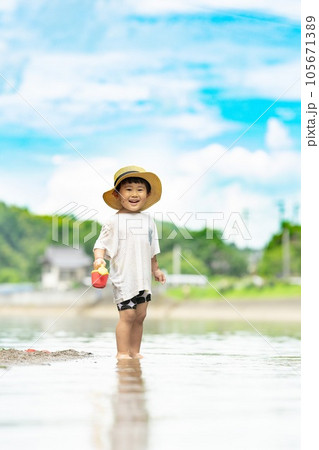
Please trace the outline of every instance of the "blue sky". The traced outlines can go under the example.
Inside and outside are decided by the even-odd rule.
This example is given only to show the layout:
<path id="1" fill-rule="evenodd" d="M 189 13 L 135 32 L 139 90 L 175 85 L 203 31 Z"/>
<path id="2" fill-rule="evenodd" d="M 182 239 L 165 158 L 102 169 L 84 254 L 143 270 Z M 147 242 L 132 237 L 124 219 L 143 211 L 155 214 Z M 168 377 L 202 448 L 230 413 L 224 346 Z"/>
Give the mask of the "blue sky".
<path id="1" fill-rule="evenodd" d="M 300 203 L 299 170 L 300 146 L 300 92 L 299 87 L 300 33 L 299 2 L 294 0 L 254 2 L 250 0 L 146 1 L 44 1 L 0 0 L 0 75 L 0 199 L 12 204 L 27 206 L 36 213 L 52 213 L 71 202 L 97 210 L 96 218 L 101 221 L 112 212 L 102 201 L 101 194 L 111 186 L 114 172 L 121 166 L 135 164 L 157 173 L 163 181 L 163 200 L 151 209 L 156 214 L 174 213 L 179 218 L 187 211 L 193 213 L 186 225 L 195 228 L 201 226 L 195 216 L 199 212 L 223 212 L 222 228 L 234 211 L 246 216 L 251 239 L 242 239 L 241 235 L 229 237 L 241 246 L 261 247 L 278 228 L 278 200 L 284 200 L 287 218 L 298 220 L 295 207 Z"/>

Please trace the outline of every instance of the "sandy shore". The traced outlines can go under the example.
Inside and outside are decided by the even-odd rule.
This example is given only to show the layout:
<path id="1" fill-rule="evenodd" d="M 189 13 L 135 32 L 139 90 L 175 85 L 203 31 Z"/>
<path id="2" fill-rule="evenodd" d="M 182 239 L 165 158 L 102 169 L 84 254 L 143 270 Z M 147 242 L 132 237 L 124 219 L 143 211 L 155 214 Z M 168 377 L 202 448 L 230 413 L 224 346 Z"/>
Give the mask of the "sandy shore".
<path id="1" fill-rule="evenodd" d="M 235 300 L 227 301 L 223 300 L 205 301 L 182 301 L 156 300 L 151 302 L 148 312 L 148 317 L 155 320 L 170 319 L 179 320 L 239 320 L 244 318 L 247 320 L 277 322 L 300 322 L 301 310 L 301 304 L 300 299 L 281 299 L 259 300 Z M 17 305 L 9 306 L 0 305 L 0 315 L 5 316 L 58 316 L 62 313 L 64 317 L 71 317 L 75 315 L 81 315 L 91 317 L 112 319 L 116 320 L 119 316 L 115 305 L 111 303 L 92 306 L 75 305 L 68 309 L 68 306 L 63 306 L 59 305 L 55 307 L 51 306 L 45 307 Z"/>
<path id="2" fill-rule="evenodd" d="M 243 319 L 256 321 L 283 322 L 299 322 L 301 313 L 301 304 L 299 299 L 282 299 L 280 300 L 235 300 L 187 302 L 177 303 L 173 304 L 164 311 L 157 310 L 156 305 L 152 310 L 152 314 L 161 318 L 164 314 L 172 319 L 221 320 L 233 321 Z"/>

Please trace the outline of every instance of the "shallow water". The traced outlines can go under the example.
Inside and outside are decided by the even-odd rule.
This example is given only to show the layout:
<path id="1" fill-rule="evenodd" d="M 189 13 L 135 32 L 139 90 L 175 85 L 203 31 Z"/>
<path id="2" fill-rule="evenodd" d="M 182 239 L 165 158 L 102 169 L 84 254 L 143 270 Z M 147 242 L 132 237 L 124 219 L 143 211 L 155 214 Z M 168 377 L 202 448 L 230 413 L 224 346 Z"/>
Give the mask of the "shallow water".
<path id="1" fill-rule="evenodd" d="M 1 319 L 1 346 L 21 349 L 30 348 L 54 350 L 73 349 L 93 352 L 95 357 L 76 361 L 59 362 L 49 365 L 14 367 L 9 370 L 0 369 L 1 393 L 0 423 L 1 449 L 62 449 L 159 450 L 218 449 L 291 450 L 299 448 L 299 367 L 300 343 L 298 337 L 298 327 L 287 328 L 262 323 L 258 328 L 264 337 L 251 330 L 230 323 L 188 322 L 148 322 L 145 328 L 143 351 L 145 358 L 141 361 L 125 361 L 118 364 L 115 358 L 114 322 L 83 318 L 60 320 L 36 342 L 43 331 L 52 323 L 52 319 Z"/>

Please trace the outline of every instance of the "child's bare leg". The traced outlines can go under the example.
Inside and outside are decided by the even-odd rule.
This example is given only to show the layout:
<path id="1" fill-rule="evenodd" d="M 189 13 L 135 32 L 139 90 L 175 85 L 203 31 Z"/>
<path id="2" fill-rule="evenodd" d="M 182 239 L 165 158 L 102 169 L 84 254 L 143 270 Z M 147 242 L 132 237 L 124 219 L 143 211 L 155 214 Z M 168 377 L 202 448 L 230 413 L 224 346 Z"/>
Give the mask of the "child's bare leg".
<path id="1" fill-rule="evenodd" d="M 136 315 L 136 311 L 133 309 L 126 309 L 128 310 L 119 311 L 119 321 L 116 328 L 117 355 L 117 359 L 124 359 L 131 358 L 130 353 L 131 342 L 130 342 L 132 326 L 135 321 Z"/>
<path id="2" fill-rule="evenodd" d="M 131 329 L 131 340 L 130 353 L 133 358 L 144 358 L 140 353 L 140 349 L 143 331 L 143 323 L 146 316 L 148 303 L 146 301 L 145 303 L 137 304 L 135 321 L 134 322 Z"/>

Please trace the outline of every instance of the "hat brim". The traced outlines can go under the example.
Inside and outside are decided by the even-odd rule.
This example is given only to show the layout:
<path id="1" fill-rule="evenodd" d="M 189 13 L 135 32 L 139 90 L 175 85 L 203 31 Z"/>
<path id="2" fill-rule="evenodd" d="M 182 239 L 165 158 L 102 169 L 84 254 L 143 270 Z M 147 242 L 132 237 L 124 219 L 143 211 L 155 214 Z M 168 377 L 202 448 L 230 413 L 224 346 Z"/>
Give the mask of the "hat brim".
<path id="1" fill-rule="evenodd" d="M 149 172 L 135 172 L 122 176 L 124 177 L 119 178 L 115 187 L 103 193 L 103 198 L 106 204 L 112 208 L 118 210 L 122 208 L 121 200 L 113 195 L 119 183 L 127 178 L 135 177 L 145 179 L 151 185 L 151 190 L 141 211 L 145 210 L 160 200 L 162 192 L 162 187 L 161 182 L 157 175 L 153 173 Z"/>

